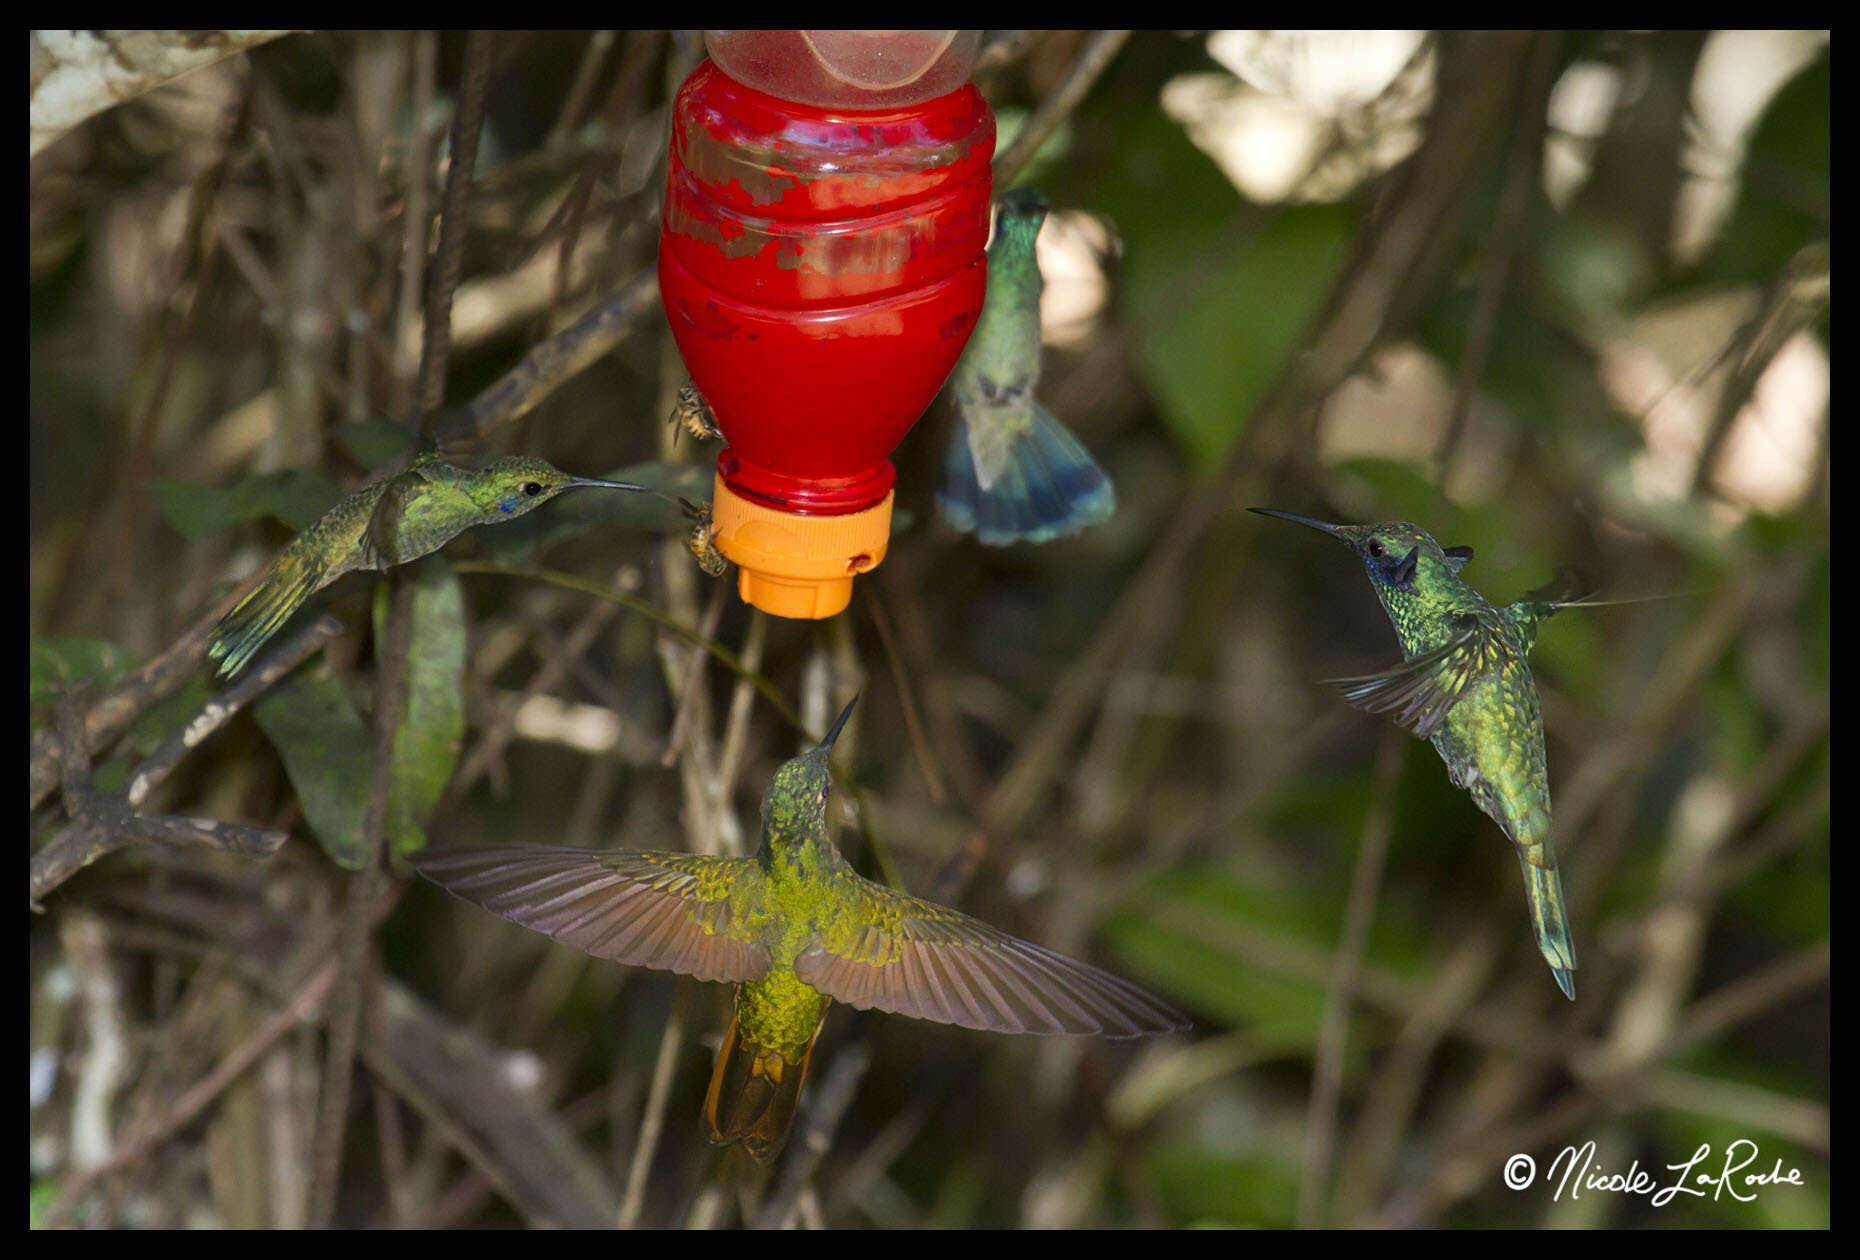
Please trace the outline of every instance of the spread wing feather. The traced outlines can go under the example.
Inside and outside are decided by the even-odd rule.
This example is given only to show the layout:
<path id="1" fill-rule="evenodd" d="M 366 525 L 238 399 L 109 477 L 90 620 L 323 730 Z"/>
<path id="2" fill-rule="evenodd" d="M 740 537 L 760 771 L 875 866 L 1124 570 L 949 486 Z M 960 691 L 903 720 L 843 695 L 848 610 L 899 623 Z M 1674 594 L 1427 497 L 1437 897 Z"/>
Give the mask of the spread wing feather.
<path id="1" fill-rule="evenodd" d="M 799 978 L 823 993 L 860 1009 L 875 1009 L 984 1031 L 1055 1035 L 1096 1035 L 1118 1038 L 1179 1030 L 1190 1026 L 1185 1016 L 1139 987 L 1096 968 L 1012 936 L 958 912 L 863 881 L 872 904 L 864 923 L 841 931 L 823 931 L 820 940 L 799 956 L 794 967 Z"/>
<path id="2" fill-rule="evenodd" d="M 421 875 L 464 900 L 600 958 L 686 974 L 702 980 L 740 982 L 760 977 L 769 966 L 769 955 L 734 918 L 730 891 L 759 876 L 752 859 L 679 854 L 584 850 L 562 847 L 524 847 L 450 850 L 418 854 L 411 862 Z"/>
<path id="3" fill-rule="evenodd" d="M 1475 623 L 1440 646 L 1420 654 L 1388 670 L 1368 675 L 1326 680 L 1349 703 L 1368 712 L 1391 715 L 1394 721 L 1423 739 L 1431 738 L 1469 687 L 1494 661 L 1495 646 L 1486 627 Z"/>

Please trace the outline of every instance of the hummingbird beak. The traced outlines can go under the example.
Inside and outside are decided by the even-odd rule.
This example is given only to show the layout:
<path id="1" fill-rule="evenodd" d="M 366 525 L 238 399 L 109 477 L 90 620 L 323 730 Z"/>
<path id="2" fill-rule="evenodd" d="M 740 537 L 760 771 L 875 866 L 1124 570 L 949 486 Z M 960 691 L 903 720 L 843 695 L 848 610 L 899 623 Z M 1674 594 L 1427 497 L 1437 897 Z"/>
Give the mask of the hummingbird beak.
<path id="1" fill-rule="evenodd" d="M 856 695 L 842 711 L 818 746 L 818 751 L 825 752 L 830 752 L 850 717 L 858 699 Z"/>
<path id="2" fill-rule="evenodd" d="M 1351 541 L 1343 531 L 1343 527 L 1321 521 L 1315 519 L 1275 509 L 1253 507 L 1246 510 L 1259 514 L 1295 522 L 1321 531 L 1346 542 Z"/>
<path id="3" fill-rule="evenodd" d="M 565 484 L 569 487 L 583 486 L 645 492 L 650 492 L 650 488 L 645 486 L 632 483 L 577 477 L 573 477 Z"/>

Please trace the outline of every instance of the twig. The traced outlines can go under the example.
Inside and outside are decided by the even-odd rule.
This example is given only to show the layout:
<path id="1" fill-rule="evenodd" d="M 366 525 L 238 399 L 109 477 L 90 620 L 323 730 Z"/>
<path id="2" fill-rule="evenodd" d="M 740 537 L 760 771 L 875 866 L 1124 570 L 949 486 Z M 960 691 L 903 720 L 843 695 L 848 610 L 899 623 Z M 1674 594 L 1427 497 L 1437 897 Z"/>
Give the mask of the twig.
<path id="1" fill-rule="evenodd" d="M 373 783 L 363 822 L 364 866 L 348 882 L 341 940 L 340 975 L 329 1013 L 329 1042 L 312 1151 L 312 1178 L 306 1218 L 310 1228 L 329 1228 L 333 1223 L 362 1004 L 361 975 L 374 925 L 368 909 L 377 900 L 384 875 L 386 819 L 394 781 L 396 739 L 405 696 L 405 666 L 411 617 L 412 584 L 396 573 L 390 576 L 390 597 L 385 648 L 380 673 L 381 694 L 377 706 Z"/>
<path id="2" fill-rule="evenodd" d="M 146 710 L 166 698 L 187 682 L 204 660 L 208 639 L 221 618 L 258 584 L 264 574 L 257 572 L 200 618 L 163 652 L 132 670 L 90 706 L 84 717 L 85 751 L 92 756 L 104 750 Z M 59 781 L 60 738 L 53 732 L 40 732 L 32 737 L 29 760 L 29 809 L 38 807 Z"/>
<path id="3" fill-rule="evenodd" d="M 643 1205 L 646 1182 L 663 1128 L 670 1089 L 683 1039 L 686 1008 L 690 981 L 680 976 L 675 985 L 672 1003 L 663 1033 L 632 1159 L 628 1168 L 626 1187 L 617 1222 L 619 1229 L 636 1229 Z"/>
<path id="4" fill-rule="evenodd" d="M 1372 800 L 1365 822 L 1336 951 L 1313 1066 L 1313 1087 L 1308 1109 L 1298 1209 L 1298 1226 L 1305 1229 L 1322 1227 L 1336 1137 L 1337 1111 L 1354 992 L 1379 895 L 1393 824 L 1393 808 L 1407 736 L 1395 727 L 1384 729 L 1376 761 Z"/>
<path id="5" fill-rule="evenodd" d="M 475 445 L 492 431 L 527 414 L 561 386 L 619 345 L 661 310 L 655 272 L 649 269 L 639 274 L 573 324 L 533 346 L 514 368 L 436 425 L 435 437 L 442 451 L 458 451 Z"/>
<path id="6" fill-rule="evenodd" d="M 456 573 L 525 578 L 576 591 L 620 605 L 706 651 L 726 668 L 749 682 L 793 728 L 804 737 L 809 733 L 798 712 L 767 678 L 747 668 L 737 654 L 721 643 L 704 635 L 663 612 L 649 601 L 621 590 L 557 571 L 532 569 L 478 562 L 466 562 L 453 566 Z"/>
<path id="7" fill-rule="evenodd" d="M 437 44 L 437 32 L 421 31 L 413 37 L 414 82 L 409 124 L 408 187 L 395 321 L 396 402 L 401 415 L 413 414 L 417 370 L 413 342 L 426 255 L 427 210 L 429 173 L 427 114 L 435 91 Z"/>
<path id="8" fill-rule="evenodd" d="M 386 631 L 379 649 L 373 780 L 362 828 L 365 865 L 349 883 L 342 938 L 340 977 L 331 1003 L 329 1044 L 313 1150 L 312 1178 L 307 1220 L 311 1228 L 326 1228 L 333 1223 L 361 1012 L 363 963 L 372 941 L 373 922 L 368 912 L 385 877 L 387 820 L 397 767 L 396 746 L 406 699 L 414 588 L 405 573 L 390 573 Z M 453 123 L 436 258 L 424 310 L 424 340 L 415 401 L 422 431 L 429 428 L 443 400 L 450 345 L 450 311 L 460 272 L 468 208 L 490 68 L 490 33 L 474 29 L 468 35 L 459 97 Z"/>
<path id="9" fill-rule="evenodd" d="M 474 29 L 468 34 L 457 104 L 450 137 L 449 167 L 443 197 L 439 238 L 426 303 L 422 357 L 415 402 L 425 427 L 435 416 L 443 400 L 450 347 L 450 310 L 460 275 L 467 220 L 466 213 L 484 115 L 484 105 L 490 65 L 491 33 Z"/>
<path id="10" fill-rule="evenodd" d="M 328 615 L 321 616 L 262 658 L 258 666 L 245 672 L 236 682 L 204 703 L 192 718 L 143 762 L 129 783 L 125 797 L 130 806 L 139 807 L 189 753 L 218 731 L 241 710 L 287 675 L 343 630 L 342 622 Z"/>
<path id="11" fill-rule="evenodd" d="M 1435 456 L 1436 486 L 1443 488 L 1489 355 L 1513 258 L 1518 248 L 1540 177 L 1549 95 L 1562 37 L 1554 33 L 1539 33 L 1525 67 L 1526 78 L 1515 103 L 1516 130 L 1475 299 L 1467 338 L 1455 377 L 1453 404 L 1447 427 Z"/>
<path id="12" fill-rule="evenodd" d="M 543 150 L 553 149 L 563 143 L 579 124 L 591 96 L 602 65 L 615 42 L 616 31 L 603 29 L 591 32 L 561 110 L 542 143 Z"/>
<path id="13" fill-rule="evenodd" d="M 159 1120 L 129 1137 L 106 1163 L 72 1180 L 45 1217 L 48 1222 L 64 1218 L 98 1183 L 129 1168 L 188 1125 L 280 1039 L 298 1025 L 312 1005 L 321 1000 L 336 977 L 336 960 L 331 959 L 315 970 L 283 1008 L 271 1015 L 201 1080 L 187 1090 Z"/>
<path id="14" fill-rule="evenodd" d="M 862 602 L 876 627 L 899 701 L 906 728 L 920 770 L 924 777 L 932 802 L 940 806 L 946 803 L 948 794 L 937 768 L 934 755 L 917 708 L 910 683 L 890 623 L 880 599 L 868 595 Z"/>
<path id="15" fill-rule="evenodd" d="M 53 745 L 64 783 L 64 803 L 71 822 L 33 856 L 29 864 L 29 905 L 35 905 L 79 870 L 135 841 L 204 845 L 250 856 L 270 857 L 288 840 L 287 833 L 210 820 L 165 816 L 145 816 L 133 812 L 185 757 L 254 697 L 268 689 L 341 630 L 341 623 L 322 615 L 265 657 L 262 664 L 226 691 L 207 701 L 189 722 L 150 757 L 130 780 L 127 794 L 102 795 L 87 789 L 89 765 L 80 731 L 89 725 L 89 717 L 79 719 L 75 696 L 60 698 L 59 737 Z"/>
<path id="16" fill-rule="evenodd" d="M 579 659 L 592 645 L 595 638 L 616 614 L 615 605 L 598 603 L 591 606 L 569 634 L 564 651 L 548 654 L 525 688 L 521 700 L 500 710 L 491 720 L 461 763 L 445 793 L 445 804 L 456 803 L 495 764 L 499 762 L 515 731 L 517 713 L 531 697 L 547 693 L 564 680 L 571 659 Z"/>
<path id="17" fill-rule="evenodd" d="M 1028 30 L 1003 30 L 995 32 L 995 37 L 979 49 L 972 71 L 972 77 L 986 95 L 994 85 L 994 81 L 1012 65 L 1025 57 L 1048 31 L 1032 29 Z"/>
<path id="18" fill-rule="evenodd" d="M 1009 185 L 1036 153 L 1040 146 L 1077 107 L 1115 56 L 1131 32 L 1127 30 L 1100 30 L 1092 36 L 1061 82 L 1027 118 L 1010 147 L 994 158 L 994 176 L 997 188 Z"/>
<path id="19" fill-rule="evenodd" d="M 1349 1147 L 1340 1163 L 1332 1218 L 1353 1224 L 1376 1201 L 1425 1084 L 1428 1063 L 1455 1021 L 1472 1003 L 1488 979 L 1499 955 L 1490 914 L 1475 921 L 1422 997 L 1380 1065 L 1357 1115 Z"/>
<path id="20" fill-rule="evenodd" d="M 748 722 L 752 692 L 748 676 L 739 676 L 733 689 L 718 759 L 717 787 L 719 808 L 726 806 L 734 789 L 747 744 Z M 755 608 L 750 615 L 750 623 L 745 635 L 742 658 L 746 671 L 750 674 L 759 672 L 769 624 L 768 615 Z"/>
<path id="21" fill-rule="evenodd" d="M 1731 371 L 1719 395 L 1692 477 L 1690 492 L 1695 498 L 1708 490 L 1724 444 L 1737 417 L 1776 356 L 1802 330 L 1813 325 L 1830 301 L 1830 254 L 1825 241 L 1805 246 L 1792 258 L 1766 294 L 1760 311 L 1732 337 L 1726 352 L 1733 356 Z"/>
<path id="22" fill-rule="evenodd" d="M 678 693 L 677 707 L 660 763 L 665 768 L 675 767 L 688 736 L 697 708 L 697 698 L 702 690 L 703 665 L 708 658 L 705 652 L 695 649 L 691 654 L 683 681 Z M 699 634 L 708 639 L 713 639 L 721 617 L 727 583 L 713 583 L 713 590 L 699 625 Z"/>

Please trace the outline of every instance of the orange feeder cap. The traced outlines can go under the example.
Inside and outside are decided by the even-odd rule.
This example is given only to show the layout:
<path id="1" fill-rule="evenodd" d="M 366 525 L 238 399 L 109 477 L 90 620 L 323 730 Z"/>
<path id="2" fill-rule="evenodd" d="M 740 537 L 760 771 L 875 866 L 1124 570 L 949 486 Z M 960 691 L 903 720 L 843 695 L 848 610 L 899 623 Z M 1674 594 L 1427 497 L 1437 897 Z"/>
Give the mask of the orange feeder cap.
<path id="1" fill-rule="evenodd" d="M 889 491 L 880 503 L 863 511 L 838 515 L 810 515 L 777 510 L 737 495 L 719 475 L 714 484 L 712 507 L 713 541 L 720 552 L 738 567 L 739 594 L 746 603 L 771 614 L 792 619 L 821 619 L 841 613 L 850 603 L 854 575 L 870 571 L 882 561 L 887 550 L 894 495 Z"/>

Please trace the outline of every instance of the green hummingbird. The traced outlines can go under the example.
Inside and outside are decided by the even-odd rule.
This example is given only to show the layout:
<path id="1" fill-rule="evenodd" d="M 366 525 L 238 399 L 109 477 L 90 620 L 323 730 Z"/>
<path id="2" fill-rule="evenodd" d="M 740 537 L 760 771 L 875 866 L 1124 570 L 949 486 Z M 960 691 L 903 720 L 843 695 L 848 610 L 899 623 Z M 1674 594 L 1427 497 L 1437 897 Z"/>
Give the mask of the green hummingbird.
<path id="1" fill-rule="evenodd" d="M 1470 791 L 1475 803 L 1510 837 L 1520 861 L 1536 942 L 1563 993 L 1573 1001 L 1576 962 L 1551 833 L 1551 806 L 1539 698 L 1527 660 L 1542 622 L 1560 609 L 1591 602 L 1533 592 L 1508 607 L 1495 607 L 1458 577 L 1474 553 L 1469 546 L 1441 547 L 1424 531 L 1407 521 L 1344 527 L 1273 509 L 1252 508 L 1254 512 L 1311 526 L 1344 542 L 1357 553 L 1396 631 L 1405 660 L 1402 665 L 1368 676 L 1330 680 L 1348 703 L 1370 712 L 1391 714 L 1397 723 L 1434 744 L 1455 786 Z"/>
<path id="2" fill-rule="evenodd" d="M 1031 189 L 1007 192 L 997 208 L 994 241 L 988 252 L 986 297 L 974 332 L 950 379 L 957 414 L 936 492 L 937 511 L 957 530 L 974 533 L 983 544 L 1002 546 L 1021 541 L 1037 543 L 1068 535 L 1111 518 L 1117 505 L 1113 485 L 1078 439 L 1033 396 L 1040 376 L 1042 282 L 1034 246 L 1048 209 L 1042 196 Z"/>
<path id="3" fill-rule="evenodd" d="M 715 1063 L 703 1110 L 713 1143 L 743 1145 L 759 1163 L 772 1161 L 785 1139 L 817 1035 L 832 1001 L 985 1031 L 1126 1038 L 1187 1028 L 1186 1017 L 1132 983 L 1005 933 L 954 910 L 892 890 L 856 874 L 831 840 L 827 820 L 830 751 L 852 710 L 850 703 L 817 747 L 781 765 L 763 800 L 760 849 L 748 858 L 534 846 L 426 852 L 411 859 L 419 873 L 458 897 L 597 957 L 736 985 L 734 1016 Z"/>
<path id="4" fill-rule="evenodd" d="M 570 476 L 539 458 L 507 456 L 474 471 L 453 467 L 431 451 L 419 453 L 403 467 L 371 480 L 336 504 L 291 543 L 273 563 L 265 578 L 213 628 L 207 652 L 227 678 L 241 670 L 311 594 L 353 570 L 384 570 L 433 553 L 468 528 L 520 517 L 567 489 L 578 485 L 651 492 L 639 485 Z"/>

